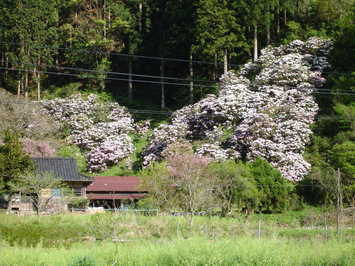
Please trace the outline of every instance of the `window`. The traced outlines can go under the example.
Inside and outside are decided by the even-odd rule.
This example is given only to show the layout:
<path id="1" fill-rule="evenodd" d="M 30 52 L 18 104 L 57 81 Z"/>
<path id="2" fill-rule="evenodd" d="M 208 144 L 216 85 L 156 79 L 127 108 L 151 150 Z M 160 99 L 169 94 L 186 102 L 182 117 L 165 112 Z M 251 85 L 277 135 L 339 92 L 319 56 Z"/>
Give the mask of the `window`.
<path id="1" fill-rule="evenodd" d="M 61 197 L 61 192 L 59 188 L 53 188 L 52 191 L 52 197 Z"/>

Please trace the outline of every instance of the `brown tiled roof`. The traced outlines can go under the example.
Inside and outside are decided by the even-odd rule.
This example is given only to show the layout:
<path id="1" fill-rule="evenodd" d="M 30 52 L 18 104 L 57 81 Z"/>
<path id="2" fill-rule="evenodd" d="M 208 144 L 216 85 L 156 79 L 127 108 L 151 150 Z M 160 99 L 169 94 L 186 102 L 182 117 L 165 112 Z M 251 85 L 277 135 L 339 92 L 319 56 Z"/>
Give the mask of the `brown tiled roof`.
<path id="1" fill-rule="evenodd" d="M 87 198 L 93 200 L 112 200 L 133 199 L 141 199 L 145 197 L 145 194 L 131 193 L 133 194 L 87 194 Z"/>
<path id="2" fill-rule="evenodd" d="M 108 192 L 115 193 L 119 192 L 123 193 L 124 192 L 140 192 L 139 186 L 141 183 L 139 177 L 135 176 L 104 176 L 106 177 L 98 176 L 100 177 L 95 177 L 95 181 L 90 185 L 87 188 L 87 193 L 94 192 Z"/>

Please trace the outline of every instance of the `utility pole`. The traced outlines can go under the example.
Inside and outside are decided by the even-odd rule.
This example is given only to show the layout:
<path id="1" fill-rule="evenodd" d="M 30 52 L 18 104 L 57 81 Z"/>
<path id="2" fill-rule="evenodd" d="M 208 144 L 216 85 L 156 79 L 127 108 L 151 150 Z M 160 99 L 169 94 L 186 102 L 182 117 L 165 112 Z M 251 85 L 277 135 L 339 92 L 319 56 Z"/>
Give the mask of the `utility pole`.
<path id="1" fill-rule="evenodd" d="M 193 104 L 194 89 L 193 74 L 194 74 L 193 71 L 193 65 L 192 61 L 193 57 L 192 55 L 192 51 L 190 51 L 189 65 L 190 73 L 190 91 L 189 104 Z"/>
<path id="2" fill-rule="evenodd" d="M 165 110 L 166 106 L 165 105 L 165 95 L 164 78 L 164 61 L 162 58 L 161 63 L 160 69 L 161 73 L 161 110 Z"/>

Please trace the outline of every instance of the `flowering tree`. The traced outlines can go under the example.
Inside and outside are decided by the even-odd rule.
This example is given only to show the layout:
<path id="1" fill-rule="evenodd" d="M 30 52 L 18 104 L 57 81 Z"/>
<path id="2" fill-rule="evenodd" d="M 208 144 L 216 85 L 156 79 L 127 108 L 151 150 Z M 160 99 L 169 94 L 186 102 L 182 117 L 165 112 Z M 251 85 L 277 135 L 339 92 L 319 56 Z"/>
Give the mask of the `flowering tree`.
<path id="1" fill-rule="evenodd" d="M 156 204 L 160 207 L 177 210 L 181 212 L 187 220 L 192 227 L 195 214 L 199 211 L 205 211 L 217 204 L 218 198 L 215 192 L 216 191 L 217 179 L 212 172 L 208 170 L 207 166 L 210 162 L 209 158 L 202 156 L 193 153 L 191 146 L 185 145 L 174 145 L 174 148 L 170 149 L 168 148 L 166 152 L 166 163 L 154 163 L 149 167 L 141 171 L 141 175 L 143 183 L 143 188 L 149 191 L 148 199 Z"/>
<path id="2" fill-rule="evenodd" d="M 202 155 L 206 155 L 215 160 L 221 161 L 229 159 L 238 158 L 253 160 L 258 157 L 263 158 L 280 171 L 285 178 L 294 181 L 301 180 L 308 172 L 310 165 L 303 159 L 302 154 L 312 132 L 310 128 L 318 109 L 312 94 L 318 87 L 324 85 L 325 79 L 321 77 L 322 69 L 330 67 L 326 60 L 326 56 L 331 48 L 332 42 L 318 38 L 311 38 L 305 42 L 297 40 L 287 45 L 274 48 L 270 47 L 263 50 L 258 61 L 254 63 L 248 63 L 240 70 L 238 75 L 230 72 L 222 76 L 220 90 L 218 96 L 211 95 L 197 103 L 183 108 L 173 114 L 171 125 L 164 125 L 161 129 L 157 129 L 152 136 L 150 144 L 146 150 L 145 163 L 163 158 L 162 152 L 170 145 L 177 141 L 194 142 L 197 147 L 196 152 Z M 202 144 L 196 142 L 197 137 Z"/>
<path id="3" fill-rule="evenodd" d="M 48 114 L 55 118 L 56 120 L 67 124 L 69 128 L 69 135 L 67 139 L 69 143 L 77 145 L 83 153 L 87 155 L 88 163 L 88 169 L 92 172 L 98 172 L 106 170 L 108 166 L 116 164 L 119 161 L 127 157 L 134 151 L 133 140 L 127 135 L 132 133 L 136 130 L 133 119 L 130 115 L 124 108 L 113 102 L 104 103 L 99 101 L 96 95 L 92 94 L 85 98 L 81 94 L 77 94 L 64 99 L 47 100 L 41 102 Z"/>

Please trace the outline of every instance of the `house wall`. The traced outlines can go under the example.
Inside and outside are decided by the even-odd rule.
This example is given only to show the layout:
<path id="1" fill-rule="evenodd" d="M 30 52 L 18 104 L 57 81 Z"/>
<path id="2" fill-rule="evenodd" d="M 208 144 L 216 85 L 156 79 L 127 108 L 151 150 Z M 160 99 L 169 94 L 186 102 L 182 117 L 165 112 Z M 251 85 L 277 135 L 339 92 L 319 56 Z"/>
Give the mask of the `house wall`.
<path id="1" fill-rule="evenodd" d="M 73 189 L 74 195 L 80 197 L 85 197 L 86 199 L 86 188 L 89 184 L 87 182 L 75 181 L 66 181 L 66 185 L 67 184 L 69 188 Z"/>

